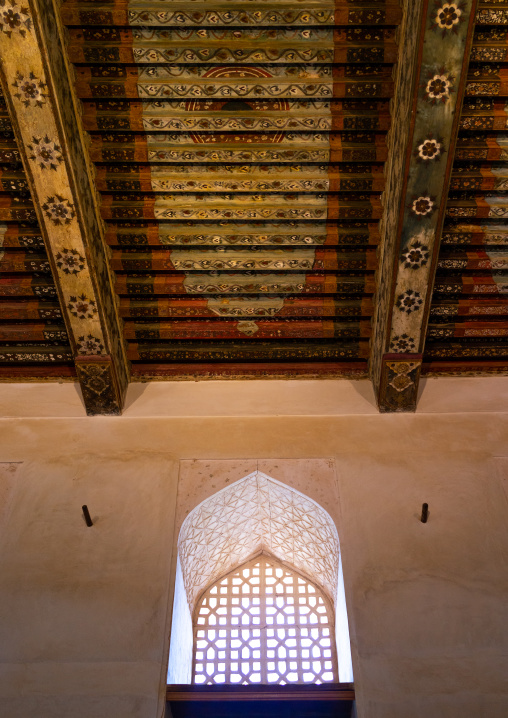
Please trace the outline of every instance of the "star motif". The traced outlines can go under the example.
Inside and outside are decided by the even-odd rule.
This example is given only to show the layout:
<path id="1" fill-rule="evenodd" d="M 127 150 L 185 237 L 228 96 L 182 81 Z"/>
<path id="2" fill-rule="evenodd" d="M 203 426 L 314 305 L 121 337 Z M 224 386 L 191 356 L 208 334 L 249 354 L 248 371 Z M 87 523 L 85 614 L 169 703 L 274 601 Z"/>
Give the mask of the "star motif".
<path id="1" fill-rule="evenodd" d="M 104 351 L 104 346 L 100 339 L 90 334 L 88 336 L 82 336 L 78 337 L 78 353 L 84 355 L 99 355 Z"/>
<path id="2" fill-rule="evenodd" d="M 91 319 L 97 313 L 96 302 L 86 297 L 87 295 L 83 294 L 79 296 L 71 296 L 67 307 L 72 315 L 79 319 Z"/>
<path id="3" fill-rule="evenodd" d="M 48 136 L 42 137 L 33 136 L 32 143 L 27 145 L 32 153 L 28 158 L 32 160 L 42 169 L 47 169 L 56 170 L 58 166 L 63 160 L 61 152 L 61 147 L 50 139 Z"/>
<path id="4" fill-rule="evenodd" d="M 16 75 L 16 79 L 12 85 L 18 91 L 13 94 L 25 107 L 33 106 L 41 108 L 45 104 L 47 96 L 44 91 L 46 88 L 46 84 L 31 72 L 26 76 L 18 71 Z"/>
<path id="5" fill-rule="evenodd" d="M 67 274 L 77 274 L 85 268 L 85 258 L 75 249 L 63 249 L 62 252 L 58 252 L 56 255 L 56 261 L 57 267 Z"/>
<path id="6" fill-rule="evenodd" d="M 60 225 L 68 225 L 75 216 L 74 206 L 65 198 L 57 194 L 53 195 L 55 196 L 47 197 L 42 207 L 47 217 L 52 221 L 55 226 Z"/>
<path id="7" fill-rule="evenodd" d="M 396 302 L 396 306 L 400 311 L 409 315 L 411 313 L 419 310 L 423 304 L 423 300 L 420 293 L 409 289 L 399 295 Z"/>
<path id="8" fill-rule="evenodd" d="M 429 259 L 430 251 L 427 245 L 425 245 L 418 241 L 414 241 L 410 246 L 406 252 L 402 254 L 402 260 L 406 269 L 418 269 L 426 265 Z"/>
<path id="9" fill-rule="evenodd" d="M 414 339 L 410 336 L 404 333 L 400 335 L 395 335 L 392 339 L 390 345 L 390 349 L 395 353 L 411 353 L 416 349 L 416 345 Z"/>
<path id="10" fill-rule="evenodd" d="M 29 12 L 29 7 L 20 5 L 14 0 L 0 0 L 0 31 L 11 38 L 13 33 L 18 33 L 21 37 L 26 37 L 26 30 L 30 31 L 32 26 L 32 21 Z"/>

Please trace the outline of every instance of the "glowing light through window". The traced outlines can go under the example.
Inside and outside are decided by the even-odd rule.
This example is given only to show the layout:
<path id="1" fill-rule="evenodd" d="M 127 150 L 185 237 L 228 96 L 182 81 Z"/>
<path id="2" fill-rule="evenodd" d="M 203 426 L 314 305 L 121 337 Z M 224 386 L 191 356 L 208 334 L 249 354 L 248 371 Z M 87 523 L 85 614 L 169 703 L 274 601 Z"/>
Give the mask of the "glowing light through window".
<path id="1" fill-rule="evenodd" d="M 194 631 L 195 651 L 194 655 L 193 682 L 197 684 L 253 684 L 320 683 L 337 681 L 337 660 L 334 642 L 334 622 L 330 603 L 322 591 L 295 571 L 262 554 L 222 578 L 204 592 L 196 607 Z"/>

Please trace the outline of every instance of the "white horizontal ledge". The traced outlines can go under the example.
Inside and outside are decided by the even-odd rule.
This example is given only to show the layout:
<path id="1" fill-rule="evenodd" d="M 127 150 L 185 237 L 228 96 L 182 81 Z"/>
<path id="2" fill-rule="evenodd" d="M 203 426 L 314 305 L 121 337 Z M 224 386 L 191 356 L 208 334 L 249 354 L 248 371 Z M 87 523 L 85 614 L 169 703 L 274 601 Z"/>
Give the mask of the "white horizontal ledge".
<path id="1" fill-rule="evenodd" d="M 131 383 L 128 390 L 125 410 L 122 417 L 114 417 L 118 421 L 137 418 L 211 417 L 316 416 L 378 415 L 370 380 L 232 380 Z M 491 412 L 505 414 L 508 410 L 508 377 L 436 377 L 422 380 L 417 414 L 445 414 Z M 12 383 L 0 384 L 0 418 L 82 418 L 86 416 L 79 385 L 72 382 L 60 383 Z"/>

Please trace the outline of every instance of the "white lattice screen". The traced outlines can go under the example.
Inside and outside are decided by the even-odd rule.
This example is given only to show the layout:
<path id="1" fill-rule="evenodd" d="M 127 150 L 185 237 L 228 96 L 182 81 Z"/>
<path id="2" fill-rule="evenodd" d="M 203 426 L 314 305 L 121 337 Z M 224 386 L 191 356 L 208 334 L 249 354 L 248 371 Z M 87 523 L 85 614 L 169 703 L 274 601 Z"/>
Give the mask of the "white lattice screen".
<path id="1" fill-rule="evenodd" d="M 228 574 L 206 590 L 196 606 L 194 632 L 195 648 L 193 674 L 193 682 L 197 684 L 233 683 L 240 684 L 265 683 L 277 684 L 296 683 L 318 683 L 337 681 L 337 660 L 334 642 L 334 621 L 329 602 L 323 592 L 296 572 L 265 555 L 261 555 Z"/>

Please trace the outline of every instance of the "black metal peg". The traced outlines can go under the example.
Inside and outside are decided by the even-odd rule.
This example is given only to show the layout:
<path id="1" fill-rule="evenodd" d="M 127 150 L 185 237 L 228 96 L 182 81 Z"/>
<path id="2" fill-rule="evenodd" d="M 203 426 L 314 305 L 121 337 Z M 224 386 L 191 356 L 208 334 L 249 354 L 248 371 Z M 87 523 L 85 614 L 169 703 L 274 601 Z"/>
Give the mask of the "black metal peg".
<path id="1" fill-rule="evenodd" d="M 89 527 L 93 526 L 93 522 L 90 515 L 87 505 L 83 505 L 82 507 L 82 511 L 85 519 L 86 525 Z"/>
<path id="2" fill-rule="evenodd" d="M 423 503 L 422 506 L 421 521 L 422 523 L 426 523 L 428 519 L 428 503 Z"/>

